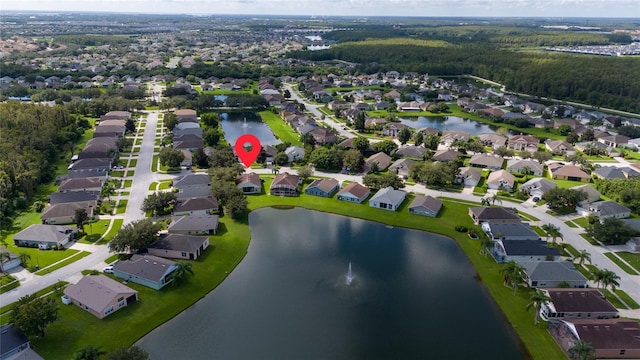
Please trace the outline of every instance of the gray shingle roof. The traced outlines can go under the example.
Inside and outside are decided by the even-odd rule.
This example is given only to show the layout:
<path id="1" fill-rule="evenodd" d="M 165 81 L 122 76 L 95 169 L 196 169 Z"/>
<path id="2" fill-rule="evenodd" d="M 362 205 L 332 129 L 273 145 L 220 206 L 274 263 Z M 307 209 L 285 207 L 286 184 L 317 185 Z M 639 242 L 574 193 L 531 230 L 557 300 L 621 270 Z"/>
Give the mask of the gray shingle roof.
<path id="1" fill-rule="evenodd" d="M 173 261 L 150 255 L 140 256 L 142 255 L 133 255 L 130 260 L 120 261 L 114 265 L 114 270 L 119 271 L 153 281 L 159 281 L 165 274 L 169 268 L 175 264 Z"/>
<path id="2" fill-rule="evenodd" d="M 169 234 L 162 236 L 147 247 L 149 248 L 167 250 L 182 251 L 195 253 L 207 240 L 207 236 L 186 235 L 178 234 Z"/>
<path id="3" fill-rule="evenodd" d="M 563 261 L 561 262 L 549 262 L 546 261 L 542 262 L 525 262 L 521 263 L 525 270 L 529 278 L 533 281 L 582 281 L 586 283 L 587 279 L 578 271 L 572 263 Z"/>
<path id="4" fill-rule="evenodd" d="M 521 237 L 526 236 L 532 239 L 538 239 L 540 236 L 527 224 L 519 222 L 489 222 L 488 226 L 489 226 L 493 235 L 496 236 L 500 233 L 503 237 L 507 237 L 514 236 Z"/>
<path id="5" fill-rule="evenodd" d="M 507 255 L 512 256 L 560 256 L 560 253 L 558 249 L 554 247 L 549 247 L 545 241 L 527 240 L 503 240 L 502 243 Z"/>
<path id="6" fill-rule="evenodd" d="M 59 241 L 69 236 L 69 234 L 78 231 L 75 228 L 66 226 L 34 224 L 14 235 L 14 240 L 46 241 Z"/>
<path id="7" fill-rule="evenodd" d="M 613 201 L 598 201 L 600 202 L 595 202 L 590 205 L 591 210 L 596 212 L 598 216 L 607 216 L 621 213 L 630 212 L 630 209 Z"/>
<path id="8" fill-rule="evenodd" d="M 176 216 L 172 217 L 171 223 L 168 227 L 168 232 L 175 231 L 201 230 L 216 229 L 218 225 L 219 219 L 218 215 L 205 215 L 201 216 L 195 215 L 191 215 L 189 216 Z"/>
<path id="9" fill-rule="evenodd" d="M 405 192 L 400 190 L 396 190 L 391 187 L 387 187 L 382 189 L 381 189 L 375 194 L 373 196 L 369 201 L 377 201 L 386 203 L 391 204 L 398 204 L 402 202 L 406 196 Z"/>

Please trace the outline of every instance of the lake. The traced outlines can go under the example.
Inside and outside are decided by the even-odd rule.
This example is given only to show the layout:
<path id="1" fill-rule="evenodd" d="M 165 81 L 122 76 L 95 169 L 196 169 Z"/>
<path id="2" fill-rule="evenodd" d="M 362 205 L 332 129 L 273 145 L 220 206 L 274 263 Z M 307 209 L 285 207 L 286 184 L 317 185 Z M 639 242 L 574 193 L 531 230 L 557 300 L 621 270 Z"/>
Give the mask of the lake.
<path id="1" fill-rule="evenodd" d="M 416 129 L 427 127 L 435 128 L 443 131 L 446 130 L 462 131 L 470 133 L 470 135 L 475 136 L 485 133 L 495 133 L 498 127 L 485 124 L 472 120 L 454 116 L 434 117 L 430 117 L 418 116 L 420 117 L 398 118 L 401 123 Z"/>
<path id="2" fill-rule="evenodd" d="M 257 137 L 260 141 L 262 145 L 275 145 L 281 143 L 274 135 L 269 126 L 264 123 L 257 113 L 251 112 L 232 112 L 228 113 L 221 113 L 221 125 L 226 139 L 232 146 L 241 135 L 249 133 Z"/>
<path id="3" fill-rule="evenodd" d="M 390 227 L 377 223 L 298 208 L 286 210 L 265 208 L 252 212 L 249 217 L 252 239 L 246 257 L 219 287 L 187 310 L 141 339 L 138 344 L 149 352 L 151 359 L 483 359 L 528 359 L 521 343 L 484 286 L 475 279 L 476 271 L 453 239 L 425 232 Z M 348 286 L 346 280 L 350 262 L 352 266 L 353 281 Z"/>

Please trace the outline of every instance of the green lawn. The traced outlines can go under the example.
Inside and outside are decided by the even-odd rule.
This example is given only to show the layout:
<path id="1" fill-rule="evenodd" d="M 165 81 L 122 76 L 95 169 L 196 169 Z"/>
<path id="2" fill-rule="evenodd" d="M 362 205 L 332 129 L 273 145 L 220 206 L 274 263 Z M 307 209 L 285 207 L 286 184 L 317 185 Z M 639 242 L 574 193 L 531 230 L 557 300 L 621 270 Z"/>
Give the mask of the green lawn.
<path id="1" fill-rule="evenodd" d="M 125 171 L 123 170 L 120 170 L 116 171 L 111 171 L 109 174 L 110 177 L 115 178 L 120 178 L 124 177 L 125 173 Z"/>
<path id="2" fill-rule="evenodd" d="M 601 288 L 598 290 L 600 290 L 608 301 L 615 307 L 619 309 L 628 309 L 628 307 L 623 304 L 617 297 L 613 295 L 610 290 Z"/>
<path id="3" fill-rule="evenodd" d="M 90 252 L 84 251 L 80 251 L 55 264 L 47 267 L 35 272 L 36 275 L 44 275 L 52 272 L 56 270 L 72 263 L 78 260 L 91 254 Z"/>
<path id="4" fill-rule="evenodd" d="M 301 145 L 300 139 L 300 135 L 293 130 L 289 125 L 285 123 L 283 119 L 277 114 L 274 114 L 272 111 L 266 110 L 258 113 L 262 119 L 271 129 L 274 134 L 280 141 L 284 142 L 288 142 L 294 145 Z"/>
<path id="5" fill-rule="evenodd" d="M 124 180 L 124 186 L 122 187 L 126 188 L 130 188 L 132 184 L 132 180 Z"/>
<path id="6" fill-rule="evenodd" d="M 576 228 L 579 226 L 573 221 L 570 220 L 565 222 L 566 225 L 572 228 Z"/>
<path id="7" fill-rule="evenodd" d="M 639 275 L 637 271 L 630 267 L 611 252 L 608 252 L 603 254 L 607 257 L 617 265 L 624 271 L 629 274 L 634 275 Z"/>
<path id="8" fill-rule="evenodd" d="M 150 184 L 149 189 L 151 191 L 161 190 L 165 190 L 171 188 L 172 180 L 160 180 L 162 181 L 157 181 Z"/>
<path id="9" fill-rule="evenodd" d="M 93 223 L 85 225 L 84 230 L 86 234 L 79 238 L 77 241 L 81 243 L 93 244 L 102 236 L 107 229 L 110 220 L 99 220 Z"/>
<path id="10" fill-rule="evenodd" d="M 104 235 L 103 239 L 97 242 L 97 244 L 105 244 L 114 236 L 115 236 L 119 229 L 122 227 L 123 223 L 123 219 L 114 219 L 112 228 Z"/>
<path id="11" fill-rule="evenodd" d="M 130 159 L 129 162 L 128 166 L 132 168 L 135 168 L 137 165 L 137 159 Z"/>
<path id="12" fill-rule="evenodd" d="M 573 220 L 574 223 L 581 227 L 586 229 L 590 224 L 589 223 L 586 217 L 581 217 Z"/>
<path id="13" fill-rule="evenodd" d="M 20 286 L 20 282 L 17 280 L 11 275 L 7 273 L 1 273 L 0 276 L 0 294 L 11 290 L 19 286 Z"/>
<path id="14" fill-rule="evenodd" d="M 620 256 L 622 258 L 633 267 L 636 271 L 640 273 L 640 254 L 628 252 L 617 252 L 616 254 Z"/>
<path id="15" fill-rule="evenodd" d="M 116 210 L 116 214 L 125 214 L 128 201 L 129 200 L 119 200 Z"/>
<path id="16" fill-rule="evenodd" d="M 624 291 L 620 289 L 616 289 L 615 292 L 629 307 L 631 309 L 638 309 L 640 308 L 640 304 L 639 304 L 625 292 Z"/>

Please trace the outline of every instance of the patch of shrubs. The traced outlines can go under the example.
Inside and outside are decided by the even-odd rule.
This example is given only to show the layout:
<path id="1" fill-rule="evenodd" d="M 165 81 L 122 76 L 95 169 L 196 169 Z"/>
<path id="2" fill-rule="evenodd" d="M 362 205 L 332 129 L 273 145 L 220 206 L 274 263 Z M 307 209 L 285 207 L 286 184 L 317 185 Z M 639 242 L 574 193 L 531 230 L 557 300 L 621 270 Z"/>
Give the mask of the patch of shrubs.
<path id="1" fill-rule="evenodd" d="M 467 227 L 459 225 L 455 227 L 455 230 L 459 232 L 466 232 L 468 231 Z"/>

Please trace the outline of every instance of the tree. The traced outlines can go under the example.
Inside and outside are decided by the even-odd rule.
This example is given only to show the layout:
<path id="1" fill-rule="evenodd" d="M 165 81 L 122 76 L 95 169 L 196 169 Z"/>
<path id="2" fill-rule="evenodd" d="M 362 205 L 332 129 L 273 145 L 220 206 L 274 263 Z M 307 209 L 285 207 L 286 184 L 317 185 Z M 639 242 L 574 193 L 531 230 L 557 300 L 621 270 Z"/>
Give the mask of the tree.
<path id="1" fill-rule="evenodd" d="M 497 193 L 494 193 L 490 198 L 490 199 L 492 206 L 495 206 L 495 202 L 498 201 L 501 205 L 502 201 L 499 197 Z"/>
<path id="2" fill-rule="evenodd" d="M 87 211 L 85 208 L 78 208 L 77 210 L 76 208 L 74 215 L 73 220 L 77 227 L 80 232 L 84 231 L 84 225 L 88 222 L 89 218 Z"/>
<path id="3" fill-rule="evenodd" d="M 596 240 L 609 245 L 617 245 L 626 243 L 635 232 L 632 228 L 625 224 L 623 220 L 615 218 L 606 218 L 601 222 L 597 221 L 586 228 L 586 233 Z"/>
<path id="4" fill-rule="evenodd" d="M 232 219 L 239 219 L 243 217 L 247 212 L 248 205 L 247 198 L 244 194 L 239 194 L 235 193 L 230 196 L 226 201 L 224 206 L 226 213 L 230 215 Z"/>
<path id="5" fill-rule="evenodd" d="M 540 310 L 543 304 L 547 302 L 551 301 L 551 298 L 545 293 L 539 289 L 535 289 L 532 293 L 530 297 L 530 301 L 525 308 L 528 310 L 533 308 L 535 313 L 534 316 L 534 324 L 538 324 Z"/>
<path id="6" fill-rule="evenodd" d="M 106 183 L 102 188 L 100 196 L 104 198 L 105 197 L 107 197 L 110 202 L 110 196 L 115 194 L 115 186 L 110 183 Z"/>
<path id="7" fill-rule="evenodd" d="M 571 144 L 574 144 L 578 142 L 579 140 L 579 135 L 574 131 L 573 131 L 566 135 L 566 141 Z"/>
<path id="8" fill-rule="evenodd" d="M 122 152 L 126 152 L 130 151 L 132 146 L 133 146 L 133 139 L 131 138 L 125 137 L 121 137 L 116 141 L 116 145 L 118 149 L 118 151 Z"/>
<path id="9" fill-rule="evenodd" d="M 400 141 L 402 145 L 406 144 L 411 138 L 412 137 L 412 133 L 409 127 L 403 127 L 398 133 L 397 137 L 399 141 Z"/>
<path id="10" fill-rule="evenodd" d="M 484 146 L 480 141 L 474 140 L 466 143 L 465 148 L 466 151 L 468 151 L 476 153 L 482 153 L 486 150 L 484 150 Z"/>
<path id="11" fill-rule="evenodd" d="M 130 118 L 126 120 L 125 124 L 125 128 L 127 132 L 135 132 L 136 128 L 134 120 L 131 118 Z"/>
<path id="12" fill-rule="evenodd" d="M 231 167 L 239 163 L 238 159 L 231 147 L 224 147 L 216 150 L 211 156 L 210 163 L 212 167 Z"/>
<path id="13" fill-rule="evenodd" d="M 490 206 L 491 201 L 489 197 L 485 198 L 484 196 L 482 199 L 481 197 L 481 206 Z"/>
<path id="14" fill-rule="evenodd" d="M 409 173 L 411 178 L 418 182 L 435 186 L 448 186 L 452 184 L 455 179 L 456 171 L 455 165 L 441 162 L 416 162 L 410 166 Z"/>
<path id="15" fill-rule="evenodd" d="M 289 159 L 286 153 L 282 152 L 278 152 L 274 158 L 274 163 L 278 165 L 286 165 L 289 161 Z"/>
<path id="16" fill-rule="evenodd" d="M 428 134 L 424 139 L 424 144 L 425 148 L 433 150 L 437 150 L 440 142 L 440 138 L 438 135 L 432 134 Z"/>
<path id="17" fill-rule="evenodd" d="M 572 347 L 569 348 L 568 351 L 572 359 L 583 360 L 595 360 L 595 350 L 592 344 L 580 339 L 575 342 Z"/>
<path id="18" fill-rule="evenodd" d="M 583 133 L 580 138 L 580 141 L 584 142 L 588 141 L 592 141 L 595 140 L 595 134 L 593 129 L 589 127 Z"/>
<path id="19" fill-rule="evenodd" d="M 504 283 L 507 286 L 512 287 L 515 295 L 517 291 L 518 286 L 525 282 L 525 272 L 523 267 L 518 263 L 512 260 L 505 264 L 506 266 L 500 271 L 503 275 Z"/>
<path id="20" fill-rule="evenodd" d="M 87 345 L 79 350 L 74 354 L 74 360 L 99 360 L 101 356 L 106 354 L 106 351 L 102 350 L 101 347 L 95 347 L 91 345 Z"/>
<path id="21" fill-rule="evenodd" d="M 560 231 L 560 228 L 552 224 L 545 224 L 541 227 L 547 234 L 547 236 L 552 238 L 552 242 L 555 246 L 557 237 L 562 239 L 564 237 Z"/>
<path id="22" fill-rule="evenodd" d="M 153 193 L 147 196 L 144 200 L 142 205 L 141 210 L 145 212 L 152 212 L 154 216 L 160 215 L 164 215 L 170 213 L 173 206 L 177 200 L 175 193 L 168 191 L 163 192 L 159 192 Z"/>
<path id="23" fill-rule="evenodd" d="M 129 348 L 119 348 L 115 350 L 107 355 L 107 360 L 148 360 L 149 356 L 147 352 L 138 346 L 134 345 Z"/>
<path id="24" fill-rule="evenodd" d="M 343 151 L 335 147 L 331 148 L 321 147 L 317 147 L 311 154 L 309 158 L 309 162 L 314 164 L 316 168 L 320 169 L 331 170 L 337 171 L 341 169 L 343 165 Z"/>
<path id="25" fill-rule="evenodd" d="M 364 158 L 361 152 L 355 149 L 350 149 L 344 152 L 343 162 L 343 166 L 347 168 L 350 172 L 359 172 L 363 168 L 364 164 Z"/>
<path id="26" fill-rule="evenodd" d="M 391 155 L 398 147 L 396 143 L 390 140 L 383 140 L 383 141 L 375 143 L 372 146 L 375 152 L 383 152 L 387 154 L 387 155 Z"/>
<path id="27" fill-rule="evenodd" d="M 167 147 L 165 147 L 160 149 L 159 156 L 160 165 L 167 166 L 170 168 L 175 168 L 179 167 L 181 162 L 184 161 L 184 154 L 179 150 Z"/>
<path id="28" fill-rule="evenodd" d="M 312 147 L 316 145 L 316 143 L 315 139 L 311 133 L 309 131 L 308 133 L 302 134 L 300 136 L 300 141 L 306 146 L 310 146 Z"/>
<path id="29" fill-rule="evenodd" d="M 615 288 L 619 286 L 620 285 L 618 281 L 621 278 L 616 273 L 610 270 L 606 269 L 604 269 L 600 274 L 600 281 L 605 289 L 609 287 L 609 285 L 614 292 Z"/>
<path id="30" fill-rule="evenodd" d="M 395 189 L 403 188 L 405 186 L 402 180 L 396 175 L 391 173 L 380 175 L 368 174 L 363 177 L 363 181 L 364 185 L 372 189 L 380 189 L 388 187 L 392 187 Z"/>
<path id="31" fill-rule="evenodd" d="M 356 118 L 354 121 L 354 127 L 357 131 L 362 132 L 365 128 L 365 116 L 364 112 L 360 112 L 356 117 Z"/>
<path id="32" fill-rule="evenodd" d="M 501 146 L 494 151 L 495 154 L 500 156 L 507 157 L 514 156 L 514 151 L 504 146 Z"/>
<path id="33" fill-rule="evenodd" d="M 45 330 L 48 325 L 54 322 L 58 319 L 58 314 L 59 310 L 58 305 L 55 299 L 48 297 L 40 297 L 35 293 L 20 298 L 12 307 L 10 315 L 10 321 L 27 336 L 34 336 L 45 337 Z"/>
<path id="34" fill-rule="evenodd" d="M 414 138 L 414 142 L 415 146 L 420 146 L 424 141 L 424 134 L 422 131 L 418 131 L 415 135 Z"/>
<path id="35" fill-rule="evenodd" d="M 353 148 L 361 152 L 361 153 L 369 149 L 370 145 L 369 141 L 367 138 L 361 137 L 357 137 L 352 140 L 352 142 Z"/>
<path id="36" fill-rule="evenodd" d="M 591 271 L 591 280 L 595 282 L 597 288 L 599 288 L 599 286 L 602 282 L 604 278 L 604 271 L 600 269 L 596 268 L 592 270 Z"/>
<path id="37" fill-rule="evenodd" d="M 551 159 L 552 158 L 552 154 L 545 152 L 541 151 L 537 151 L 533 153 L 531 157 L 534 159 L 538 160 L 541 164 Z"/>
<path id="38" fill-rule="evenodd" d="M 128 251 L 133 252 L 146 247 L 157 239 L 157 234 L 161 227 L 159 224 L 155 224 L 151 219 L 144 219 L 142 220 L 134 221 L 123 226 L 111 240 L 109 243 L 109 249 L 113 252 L 123 252 Z"/>
<path id="39" fill-rule="evenodd" d="M 20 263 L 23 268 L 27 268 L 28 266 L 28 259 L 29 261 L 31 259 L 31 255 L 28 253 L 23 251 L 18 255 L 20 262 Z"/>
<path id="40" fill-rule="evenodd" d="M 308 166 L 304 166 L 300 168 L 297 173 L 298 175 L 303 181 L 304 182 L 310 177 L 313 175 L 313 170 Z"/>
<path id="41" fill-rule="evenodd" d="M 208 146 L 214 146 L 218 144 L 221 137 L 221 136 L 217 129 L 215 128 L 206 128 L 206 129 L 203 134 L 203 142 Z"/>
<path id="42" fill-rule="evenodd" d="M 555 210 L 561 209 L 564 210 L 569 210 L 575 208 L 578 203 L 583 200 L 587 199 L 587 194 L 582 191 L 557 187 L 547 191 L 547 192 L 543 194 L 542 199 L 546 201 L 549 208 Z"/>
<path id="43" fill-rule="evenodd" d="M 214 128 L 218 127 L 219 122 L 220 118 L 218 114 L 214 112 L 211 112 L 207 113 L 201 114 L 200 118 L 204 125 L 208 127 Z"/>
<path id="44" fill-rule="evenodd" d="M 208 157 L 202 148 L 199 148 L 194 152 L 193 157 L 193 161 L 198 168 L 204 169 L 209 167 L 209 159 Z"/>
<path id="45" fill-rule="evenodd" d="M 188 275 L 192 275 L 194 274 L 191 263 L 183 262 L 176 262 L 176 266 L 174 271 L 169 274 L 169 281 L 172 282 L 173 286 L 177 285 L 177 283 L 184 279 Z"/>
<path id="46" fill-rule="evenodd" d="M 585 261 L 591 263 L 591 257 L 590 253 L 586 250 L 581 250 L 578 254 L 573 257 L 573 262 L 575 262 L 577 261 L 579 265 L 583 265 Z"/>
<path id="47" fill-rule="evenodd" d="M 283 93 L 283 96 L 285 99 L 289 99 L 291 96 L 291 94 L 289 90 L 287 89 L 285 89 Z"/>

